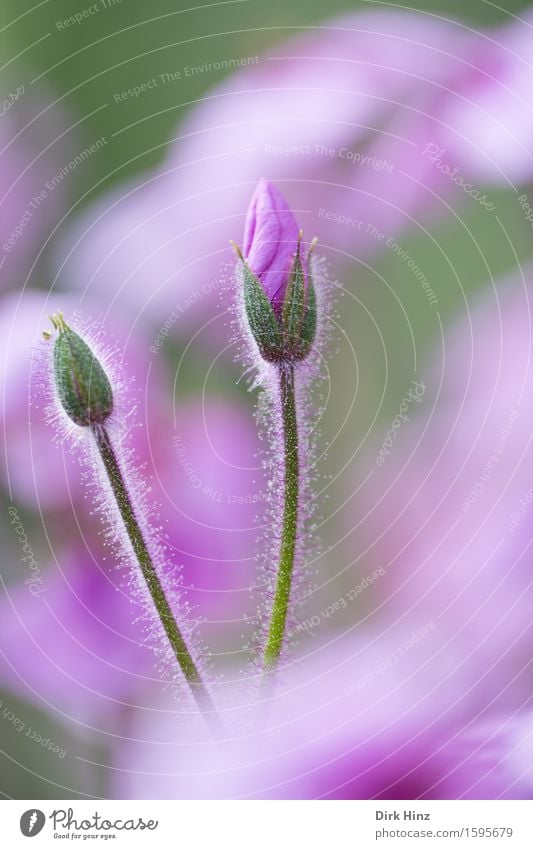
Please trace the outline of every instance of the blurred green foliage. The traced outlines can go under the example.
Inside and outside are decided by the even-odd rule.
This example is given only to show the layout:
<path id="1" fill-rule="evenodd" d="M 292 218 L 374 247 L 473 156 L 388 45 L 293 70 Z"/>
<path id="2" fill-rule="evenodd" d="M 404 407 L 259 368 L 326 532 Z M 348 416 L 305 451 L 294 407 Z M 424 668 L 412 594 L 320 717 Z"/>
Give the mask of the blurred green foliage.
<path id="1" fill-rule="evenodd" d="M 90 761 L 101 763 L 105 762 L 105 751 L 89 741 L 87 730 L 62 718 L 53 719 L 49 713 L 15 697 L 10 693 L 0 690 L 0 757 L 2 780 L 0 787 L 0 796 L 18 799 L 53 799 L 60 798 L 81 799 L 100 795 L 103 788 Z"/>
<path id="2" fill-rule="evenodd" d="M 409 4 L 330 0 L 326 10 L 321 0 L 274 0 L 266 5 L 258 0 L 225 0 L 216 4 L 177 3 L 172 0 L 157 0 L 148 4 L 141 0 L 103 0 L 109 7 L 87 17 L 81 23 L 59 28 L 65 19 L 92 6 L 90 0 L 48 0 L 35 4 L 26 0 L 2 0 L 3 54 L 9 58 L 9 71 L 16 82 L 28 83 L 28 71 L 52 87 L 71 114 L 78 117 L 88 140 L 105 136 L 111 139 L 92 167 L 100 171 L 85 174 L 85 189 L 102 192 L 114 182 L 153 165 L 162 158 L 165 144 L 170 140 L 187 109 L 224 76 L 224 72 L 212 71 L 190 75 L 117 105 L 112 96 L 163 74 L 231 57 L 252 56 L 303 29 L 323 23 L 325 19 L 347 12 L 413 8 L 449 18 L 488 25 L 507 19 L 525 5 L 521 0 L 508 0 L 505 11 L 485 0 L 444 0 Z M 115 141 L 111 137 L 117 129 L 124 131 Z"/>

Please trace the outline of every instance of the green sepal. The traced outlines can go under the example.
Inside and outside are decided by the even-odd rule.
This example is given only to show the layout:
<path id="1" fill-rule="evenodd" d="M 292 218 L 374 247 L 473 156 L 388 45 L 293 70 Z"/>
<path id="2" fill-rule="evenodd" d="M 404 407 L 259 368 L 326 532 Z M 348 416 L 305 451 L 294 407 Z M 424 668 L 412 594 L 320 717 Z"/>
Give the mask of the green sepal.
<path id="1" fill-rule="evenodd" d="M 282 312 L 282 318 L 285 340 L 290 348 L 298 344 L 305 315 L 305 285 L 304 274 L 300 256 L 300 245 L 296 253 L 286 289 Z"/>
<path id="2" fill-rule="evenodd" d="M 306 358 L 314 342 L 316 333 L 317 321 L 317 314 L 316 295 L 311 273 L 309 273 L 307 291 L 307 300 L 304 317 L 299 336 L 299 350 L 298 355 L 300 359 Z"/>
<path id="3" fill-rule="evenodd" d="M 278 361 L 283 358 L 283 341 L 281 329 L 270 301 L 266 295 L 260 282 L 245 263 L 243 266 L 244 304 L 250 328 L 263 358 L 269 361 Z"/>
<path id="4" fill-rule="evenodd" d="M 109 380 L 103 368 L 83 339 L 69 327 L 65 323 L 62 318 L 55 323 L 59 333 L 54 345 L 54 369 L 56 386 L 59 399 L 67 415 L 79 426 L 88 426 L 104 422 L 113 411 L 113 394 Z"/>

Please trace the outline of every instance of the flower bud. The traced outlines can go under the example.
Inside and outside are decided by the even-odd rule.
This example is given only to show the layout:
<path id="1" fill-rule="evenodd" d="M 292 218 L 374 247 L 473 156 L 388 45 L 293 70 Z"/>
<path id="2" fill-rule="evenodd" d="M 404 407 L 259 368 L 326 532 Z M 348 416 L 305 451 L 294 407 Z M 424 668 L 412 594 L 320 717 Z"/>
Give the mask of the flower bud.
<path id="1" fill-rule="evenodd" d="M 284 337 L 283 347 L 287 358 L 294 360 L 303 360 L 309 353 L 315 337 L 317 317 L 315 291 L 310 270 L 305 274 L 301 259 L 301 240 L 299 240 L 297 249 L 288 283 L 286 287 L 282 310 L 282 325 Z"/>
<path id="2" fill-rule="evenodd" d="M 65 411 L 72 421 L 79 426 L 89 426 L 104 423 L 113 410 L 113 395 L 110 382 L 103 368 L 85 341 L 67 325 L 61 313 L 52 316 L 51 321 L 58 333 L 54 347 L 54 369 L 55 383 L 58 397 Z"/>
<path id="3" fill-rule="evenodd" d="M 237 249 L 242 265 L 245 315 L 262 358 L 270 362 L 293 362 L 304 359 L 309 354 L 315 337 L 317 320 L 316 298 L 309 260 L 311 250 L 302 258 L 302 234 L 282 194 L 266 180 L 261 180 L 255 191 L 246 217 L 244 240 L 244 255 Z"/>

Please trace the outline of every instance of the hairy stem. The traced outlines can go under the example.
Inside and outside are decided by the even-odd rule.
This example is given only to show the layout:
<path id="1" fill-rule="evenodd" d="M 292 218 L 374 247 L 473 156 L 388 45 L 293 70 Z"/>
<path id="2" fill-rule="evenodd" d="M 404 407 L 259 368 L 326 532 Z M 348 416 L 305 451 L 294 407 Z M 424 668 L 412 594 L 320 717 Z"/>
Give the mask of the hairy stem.
<path id="1" fill-rule="evenodd" d="M 165 632 L 175 655 L 180 668 L 207 723 L 213 732 L 220 733 L 221 727 L 220 721 L 210 695 L 202 680 L 201 675 L 175 619 L 171 609 L 136 517 L 129 493 L 106 428 L 103 424 L 93 424 L 91 428 L 117 505 L 136 558 Z"/>
<path id="2" fill-rule="evenodd" d="M 284 501 L 279 561 L 271 618 L 264 654 L 265 669 L 271 670 L 276 667 L 282 650 L 286 627 L 293 578 L 298 520 L 299 492 L 299 472 L 298 433 L 294 381 L 294 366 L 280 366 L 280 387 L 284 451 Z"/>

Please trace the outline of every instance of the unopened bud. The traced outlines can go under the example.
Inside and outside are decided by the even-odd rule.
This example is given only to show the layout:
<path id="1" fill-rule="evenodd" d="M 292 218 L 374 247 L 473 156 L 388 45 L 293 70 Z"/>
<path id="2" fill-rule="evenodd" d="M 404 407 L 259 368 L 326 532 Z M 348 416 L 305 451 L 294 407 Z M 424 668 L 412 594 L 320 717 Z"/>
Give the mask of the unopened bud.
<path id="1" fill-rule="evenodd" d="M 86 342 L 67 325 L 60 312 L 50 318 L 54 327 L 58 332 L 54 347 L 54 367 L 55 381 L 58 397 L 65 411 L 72 421 L 79 426 L 89 426 L 103 423 L 113 411 L 113 395 L 111 385 L 103 368 Z"/>
<path id="2" fill-rule="evenodd" d="M 314 242 L 306 256 L 302 246 L 302 234 L 279 189 L 264 179 L 258 185 L 249 208 L 245 225 L 244 254 L 235 246 L 242 268 L 245 313 L 248 323 L 262 358 L 270 362 L 293 362 L 305 359 L 309 354 L 316 335 L 317 319 L 316 297 L 311 272 L 310 255 Z"/>

